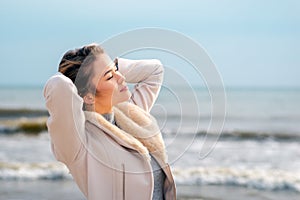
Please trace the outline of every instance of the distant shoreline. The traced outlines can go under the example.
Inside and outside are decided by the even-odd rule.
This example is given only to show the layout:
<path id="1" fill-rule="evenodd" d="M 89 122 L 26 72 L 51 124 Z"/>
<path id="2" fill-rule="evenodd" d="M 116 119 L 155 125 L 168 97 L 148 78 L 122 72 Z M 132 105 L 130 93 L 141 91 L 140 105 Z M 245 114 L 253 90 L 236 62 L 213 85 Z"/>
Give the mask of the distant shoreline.
<path id="1" fill-rule="evenodd" d="M 47 110 L 45 109 L 40 109 L 22 108 L 0 108 L 0 117 L 6 117 L 4 118 L 11 117 L 36 117 L 47 116 L 49 115 Z"/>

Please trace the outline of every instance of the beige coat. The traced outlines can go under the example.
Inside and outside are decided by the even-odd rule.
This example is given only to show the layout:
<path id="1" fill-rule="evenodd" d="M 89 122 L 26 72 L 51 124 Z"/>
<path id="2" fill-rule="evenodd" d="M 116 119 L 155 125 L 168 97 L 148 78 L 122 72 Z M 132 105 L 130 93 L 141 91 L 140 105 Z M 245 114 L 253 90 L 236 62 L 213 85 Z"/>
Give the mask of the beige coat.
<path id="1" fill-rule="evenodd" d="M 103 116 L 93 112 L 82 111 L 83 99 L 77 94 L 77 90 L 71 80 L 59 73 L 51 77 L 46 84 L 44 90 L 44 94 L 47 108 L 50 114 L 47 124 L 52 143 L 52 149 L 56 158 L 67 166 L 77 184 L 88 200 L 108 200 L 112 199 L 117 200 L 121 199 L 136 200 L 151 200 L 154 185 L 149 153 L 151 153 L 161 166 L 166 175 L 164 186 L 164 192 L 166 200 L 171 200 L 176 199 L 176 190 L 172 174 L 168 164 L 163 140 L 158 126 L 155 120 L 149 113 L 149 112 L 155 101 L 159 92 L 163 77 L 163 68 L 161 64 L 158 60 L 143 60 L 135 61 L 119 58 L 119 66 L 121 73 L 125 75 L 127 83 L 135 83 L 130 102 L 122 103 L 114 107 L 115 120 L 119 127 L 113 125 L 103 118 Z"/>

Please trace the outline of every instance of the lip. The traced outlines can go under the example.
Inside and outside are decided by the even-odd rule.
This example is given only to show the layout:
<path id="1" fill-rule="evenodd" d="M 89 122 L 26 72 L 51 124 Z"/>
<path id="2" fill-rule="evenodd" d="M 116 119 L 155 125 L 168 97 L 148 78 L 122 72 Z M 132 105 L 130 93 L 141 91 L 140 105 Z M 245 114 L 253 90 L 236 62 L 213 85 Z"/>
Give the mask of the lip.
<path id="1" fill-rule="evenodd" d="M 128 90 L 128 86 L 126 86 L 122 87 L 123 88 L 119 91 L 122 92 L 127 91 Z"/>

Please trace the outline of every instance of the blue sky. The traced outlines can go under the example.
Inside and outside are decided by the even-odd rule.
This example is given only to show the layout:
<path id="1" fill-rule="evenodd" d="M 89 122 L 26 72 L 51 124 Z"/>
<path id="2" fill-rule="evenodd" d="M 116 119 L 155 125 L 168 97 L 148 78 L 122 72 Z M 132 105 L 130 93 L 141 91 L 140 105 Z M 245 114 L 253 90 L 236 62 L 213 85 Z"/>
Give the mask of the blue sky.
<path id="1" fill-rule="evenodd" d="M 300 2 L 296 0 L 279 1 L 239 0 L 197 0 L 185 1 L 175 0 L 157 1 L 142 1 L 134 0 L 120 1 L 112 0 L 108 1 L 90 0 L 81 1 L 71 0 L 60 1 L 56 0 L 49 1 L 27 0 L 20 1 L 14 0 L 1 0 L 0 5 L 0 54 L 1 62 L 0 85 L 43 85 L 49 76 L 55 72 L 59 61 L 63 53 L 69 49 L 93 42 L 100 42 L 116 34 L 133 29 L 145 27 L 156 27 L 174 30 L 192 38 L 204 47 L 218 68 L 226 86 L 241 87 L 245 86 L 252 87 L 300 87 L 300 81 L 298 77 L 300 73 Z"/>

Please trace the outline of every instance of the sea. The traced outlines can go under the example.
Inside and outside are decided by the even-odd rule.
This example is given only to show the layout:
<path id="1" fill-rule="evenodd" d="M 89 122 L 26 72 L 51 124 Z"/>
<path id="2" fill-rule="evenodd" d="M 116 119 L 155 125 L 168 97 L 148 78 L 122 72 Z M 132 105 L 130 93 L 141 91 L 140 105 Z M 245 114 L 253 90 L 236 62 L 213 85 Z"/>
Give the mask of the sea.
<path id="1" fill-rule="evenodd" d="M 300 199 L 300 88 L 225 88 L 225 102 L 219 102 L 212 104 L 212 92 L 204 87 L 191 87 L 170 86 L 162 88 L 159 96 L 151 112 L 156 118 L 163 134 L 171 167 L 174 174 L 175 182 L 179 188 L 190 187 L 202 189 L 209 187 L 225 188 L 223 187 L 238 188 L 247 191 L 269 192 L 276 195 L 267 199 Z M 26 189 L 21 189 L 20 184 L 26 188 L 35 183 L 35 187 L 45 181 L 54 185 L 60 182 L 68 183 L 72 178 L 64 165 L 56 161 L 52 154 L 50 147 L 50 139 L 44 124 L 48 117 L 48 113 L 45 107 L 42 87 L 20 87 L 0 87 L 0 183 L 4 189 L 0 189 L 0 199 L 25 199 Z M 24 198 L 14 198 L 10 192 L 16 192 L 11 188 L 18 188 Z M 57 185 L 56 189 L 63 188 Z M 74 190 L 78 190 L 73 184 Z"/>

